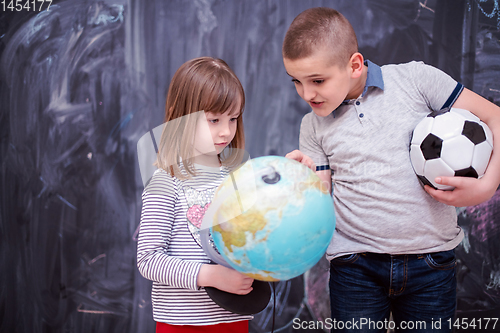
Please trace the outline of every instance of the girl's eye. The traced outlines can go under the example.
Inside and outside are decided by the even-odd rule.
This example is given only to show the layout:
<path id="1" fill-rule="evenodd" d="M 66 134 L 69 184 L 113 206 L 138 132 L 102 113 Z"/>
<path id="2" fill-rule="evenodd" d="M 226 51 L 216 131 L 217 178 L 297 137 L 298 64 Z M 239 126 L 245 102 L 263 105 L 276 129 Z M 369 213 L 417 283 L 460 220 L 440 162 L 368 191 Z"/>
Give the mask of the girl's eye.
<path id="1" fill-rule="evenodd" d="M 233 122 L 237 121 L 238 118 L 237 117 L 235 118 L 231 118 L 230 121 Z"/>
<path id="2" fill-rule="evenodd" d="M 313 82 L 317 84 L 320 84 L 324 82 L 324 80 L 320 79 L 322 80 L 314 80 Z"/>
<path id="3" fill-rule="evenodd" d="M 211 123 L 215 124 L 218 123 L 219 120 L 217 119 L 209 119 L 208 121 Z"/>

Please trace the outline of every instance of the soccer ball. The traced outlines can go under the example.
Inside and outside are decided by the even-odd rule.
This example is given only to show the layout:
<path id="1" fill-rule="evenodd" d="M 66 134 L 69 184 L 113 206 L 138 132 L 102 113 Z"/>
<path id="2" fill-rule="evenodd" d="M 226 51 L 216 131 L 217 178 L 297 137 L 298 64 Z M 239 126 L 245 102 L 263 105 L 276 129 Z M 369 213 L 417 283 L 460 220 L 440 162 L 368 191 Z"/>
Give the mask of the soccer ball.
<path id="1" fill-rule="evenodd" d="M 451 190 L 455 187 L 435 183 L 435 178 L 441 176 L 458 176 L 479 178 L 483 176 L 487 168 L 493 148 L 493 135 L 487 125 L 476 116 L 467 110 L 455 108 L 441 110 L 433 112 L 423 119 L 413 130 L 410 148 L 410 157 L 413 168 L 421 182 L 425 185 L 429 185 L 436 189 L 445 190 Z"/>

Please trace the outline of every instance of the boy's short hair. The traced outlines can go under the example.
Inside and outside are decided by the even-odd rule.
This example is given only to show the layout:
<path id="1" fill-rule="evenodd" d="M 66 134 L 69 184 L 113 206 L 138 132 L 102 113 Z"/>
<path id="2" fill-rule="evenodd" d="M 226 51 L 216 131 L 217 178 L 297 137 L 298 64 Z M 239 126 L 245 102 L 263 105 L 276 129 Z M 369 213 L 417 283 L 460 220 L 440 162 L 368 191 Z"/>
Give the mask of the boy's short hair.
<path id="1" fill-rule="evenodd" d="M 314 51 L 321 47 L 325 46 L 332 55 L 331 64 L 340 65 L 347 64 L 351 56 L 358 51 L 358 45 L 356 35 L 352 26 L 348 20 L 340 13 L 336 10 L 324 7 L 317 7 L 308 9 L 299 14 L 292 22 L 285 36 L 282 51 L 284 58 L 292 60 L 301 59 L 312 55 Z"/>

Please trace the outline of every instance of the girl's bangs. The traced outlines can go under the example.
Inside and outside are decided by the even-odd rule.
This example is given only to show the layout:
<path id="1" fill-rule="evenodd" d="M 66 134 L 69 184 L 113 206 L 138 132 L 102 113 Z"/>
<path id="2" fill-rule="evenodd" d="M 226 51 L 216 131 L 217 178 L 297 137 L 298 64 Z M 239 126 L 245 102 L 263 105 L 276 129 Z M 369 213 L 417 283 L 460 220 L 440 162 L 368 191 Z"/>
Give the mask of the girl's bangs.
<path id="1" fill-rule="evenodd" d="M 206 91 L 206 100 L 207 102 L 204 108 L 205 111 L 216 113 L 224 113 L 228 111 L 242 111 L 244 104 L 244 96 L 242 92 L 242 88 L 240 84 L 230 77 L 225 76 L 221 77 L 214 83 L 212 91 Z"/>

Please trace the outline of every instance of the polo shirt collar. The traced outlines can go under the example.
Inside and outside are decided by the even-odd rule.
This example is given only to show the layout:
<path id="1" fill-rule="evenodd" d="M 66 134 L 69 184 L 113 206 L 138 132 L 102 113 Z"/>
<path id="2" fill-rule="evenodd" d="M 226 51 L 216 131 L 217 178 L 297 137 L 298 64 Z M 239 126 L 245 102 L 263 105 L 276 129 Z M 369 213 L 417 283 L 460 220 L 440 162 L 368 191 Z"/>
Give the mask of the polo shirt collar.
<path id="1" fill-rule="evenodd" d="M 363 63 L 368 66 L 367 73 L 367 77 L 364 89 L 361 95 L 363 97 L 367 91 L 369 87 L 375 87 L 384 90 L 384 84 L 381 67 L 366 59 Z M 349 104 L 350 100 L 344 100 L 340 106 Z M 335 109 L 332 113 L 335 119 Z"/>
<path id="2" fill-rule="evenodd" d="M 368 66 L 367 73 L 367 78 L 366 80 L 364 89 L 361 95 L 362 96 L 364 96 L 367 91 L 369 87 L 374 87 L 378 88 L 382 90 L 384 89 L 384 84 L 382 74 L 381 67 L 375 64 L 369 60 L 364 60 L 364 64 Z M 348 104 L 350 100 L 344 100 L 342 104 L 343 105 L 344 105 Z"/>
<path id="3" fill-rule="evenodd" d="M 364 96 L 369 87 L 376 87 L 382 90 L 384 90 L 384 83 L 382 74 L 381 67 L 375 64 L 369 60 L 365 60 L 365 64 L 368 66 L 366 83 L 363 91 L 362 96 Z"/>

